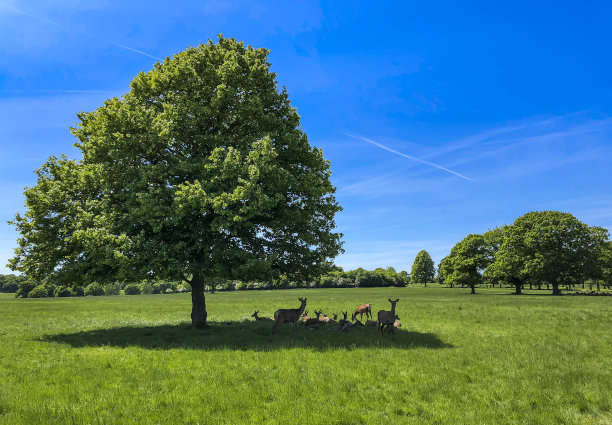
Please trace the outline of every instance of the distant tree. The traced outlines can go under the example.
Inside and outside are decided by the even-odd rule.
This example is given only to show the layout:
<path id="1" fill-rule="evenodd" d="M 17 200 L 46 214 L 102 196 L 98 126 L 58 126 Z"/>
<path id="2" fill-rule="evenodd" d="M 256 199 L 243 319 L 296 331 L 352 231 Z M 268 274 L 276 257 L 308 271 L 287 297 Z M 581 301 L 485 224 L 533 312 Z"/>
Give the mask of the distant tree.
<path id="1" fill-rule="evenodd" d="M 434 263 L 429 253 L 425 250 L 421 250 L 417 255 L 413 263 L 411 271 L 411 281 L 414 283 L 424 283 L 425 285 L 433 280 L 435 274 Z"/>
<path id="2" fill-rule="evenodd" d="M 597 253 L 596 257 L 589 257 L 590 259 L 596 261 L 587 261 L 585 265 L 586 270 L 586 274 L 585 278 L 594 279 L 596 282 L 598 292 L 600 289 L 600 280 L 607 283 L 612 281 L 612 241 L 609 240 L 609 233 L 607 229 L 600 227 L 594 226 L 589 228 L 596 243 L 597 249 Z"/>
<path id="3" fill-rule="evenodd" d="M 470 234 L 454 246 L 449 254 L 443 262 L 442 269 L 445 281 L 452 286 L 457 285 L 461 285 L 470 286 L 472 294 L 475 294 L 475 285 L 482 283 L 482 272 L 487 265 L 488 258 L 486 252 L 485 241 L 483 235 L 475 234 Z"/>
<path id="4" fill-rule="evenodd" d="M 528 277 L 537 281 L 548 282 L 552 285 L 554 295 L 560 294 L 559 285 L 566 281 L 575 281 L 584 278 L 593 268 L 598 259 L 602 242 L 600 231 L 596 228 L 592 228 L 576 219 L 572 214 L 555 211 L 529 212 L 516 219 L 512 226 L 508 227 L 499 255 L 502 269 L 516 275 L 520 280 Z"/>
<path id="5" fill-rule="evenodd" d="M 10 267 L 36 279 L 54 279 L 72 284 L 83 282 L 135 281 L 154 278 L 186 281 L 192 286 L 192 326 L 205 328 L 207 316 L 204 289 L 207 279 L 221 278 L 230 279 L 269 280 L 282 274 L 301 280 L 320 275 L 341 250 L 341 235 L 335 232 L 334 214 L 340 210 L 330 178 L 330 165 L 320 149 L 311 146 L 285 89 L 279 88 L 265 49 L 248 47 L 240 42 L 220 36 L 218 41 L 189 48 L 155 65 L 152 71 L 139 73 L 131 83 L 131 90 L 120 98 L 109 99 L 98 110 L 78 114 L 79 122 L 73 130 L 83 157 L 81 161 L 52 157 L 37 171 L 38 183 L 25 191 L 27 211 L 12 220 L 20 234 L 15 257 L 10 260 Z"/>
<path id="6" fill-rule="evenodd" d="M 447 257 L 443 257 L 438 264 L 436 271 L 436 282 L 441 285 L 445 283 L 445 281 L 443 269 L 443 263 Z"/>

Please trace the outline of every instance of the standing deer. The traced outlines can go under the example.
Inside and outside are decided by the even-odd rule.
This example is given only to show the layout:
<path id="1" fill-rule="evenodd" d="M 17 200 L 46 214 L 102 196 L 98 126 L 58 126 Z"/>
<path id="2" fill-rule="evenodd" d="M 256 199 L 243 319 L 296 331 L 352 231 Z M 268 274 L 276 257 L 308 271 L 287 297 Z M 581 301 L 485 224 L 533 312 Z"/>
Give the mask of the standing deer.
<path id="1" fill-rule="evenodd" d="M 281 324 L 288 322 L 293 322 L 293 330 L 295 334 L 297 327 L 297 323 L 304 310 L 306 306 L 307 298 L 298 298 L 301 303 L 300 307 L 297 309 L 281 309 L 277 310 L 274 314 L 274 324 L 272 330 L 273 335 L 278 332 L 278 329 Z"/>
<path id="2" fill-rule="evenodd" d="M 377 320 L 380 327 L 379 330 L 383 336 L 383 330 L 385 326 L 389 325 L 393 325 L 396 316 L 395 312 L 395 308 L 396 304 L 399 300 L 399 298 L 394 301 L 390 299 L 388 300 L 391 304 L 391 310 L 389 311 L 380 310 L 377 314 L 378 320 Z"/>
<path id="3" fill-rule="evenodd" d="M 372 318 L 372 314 L 371 309 L 372 304 L 363 304 L 359 306 L 358 306 L 354 313 L 353 312 L 351 320 L 354 320 L 357 315 L 360 314 L 360 319 L 363 320 L 363 316 L 364 312 L 366 315 L 366 319 L 370 319 Z"/>
<path id="4" fill-rule="evenodd" d="M 259 317 L 258 315 L 259 311 L 255 311 L 251 316 L 252 317 L 254 317 L 256 321 L 273 321 L 273 319 L 268 317 Z"/>

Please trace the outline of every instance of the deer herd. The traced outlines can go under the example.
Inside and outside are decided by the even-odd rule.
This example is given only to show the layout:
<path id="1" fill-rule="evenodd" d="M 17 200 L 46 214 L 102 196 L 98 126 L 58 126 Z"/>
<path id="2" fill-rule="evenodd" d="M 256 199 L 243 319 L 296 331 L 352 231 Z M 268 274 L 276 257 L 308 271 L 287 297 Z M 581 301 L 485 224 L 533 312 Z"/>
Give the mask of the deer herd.
<path id="1" fill-rule="evenodd" d="M 332 317 L 327 316 L 322 310 L 314 310 L 315 317 L 309 317 L 306 307 L 307 299 L 298 298 L 301 304 L 299 308 L 291 309 L 279 309 L 274 314 L 274 318 L 262 317 L 258 315 L 259 311 L 255 311 L 251 316 L 258 321 L 267 321 L 274 322 L 272 329 L 272 335 L 276 334 L 280 325 L 284 323 L 292 323 L 294 333 L 296 332 L 298 323 L 306 326 L 309 330 L 314 331 L 329 325 L 326 329 L 327 332 L 349 332 L 350 329 L 361 327 L 376 327 L 378 332 L 384 336 L 385 331 L 393 336 L 394 339 L 401 324 L 395 312 L 395 308 L 399 298 L 395 300 L 388 299 L 391 304 L 390 311 L 382 310 L 378 311 L 377 316 L 377 320 L 373 320 L 372 311 L 372 304 L 365 304 L 359 305 L 351 316 L 351 321 L 348 320 L 348 311 L 342 312 L 343 318 L 338 320 L 338 314 L 333 314 Z M 364 313 L 366 316 L 366 323 L 362 322 Z M 361 320 L 355 318 L 359 315 Z"/>

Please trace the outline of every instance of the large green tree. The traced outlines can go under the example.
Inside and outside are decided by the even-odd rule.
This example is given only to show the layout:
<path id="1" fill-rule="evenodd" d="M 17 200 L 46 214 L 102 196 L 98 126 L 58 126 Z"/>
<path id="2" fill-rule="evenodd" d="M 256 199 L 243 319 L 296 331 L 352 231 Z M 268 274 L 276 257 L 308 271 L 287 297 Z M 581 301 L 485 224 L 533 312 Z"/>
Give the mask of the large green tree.
<path id="1" fill-rule="evenodd" d="M 452 248 L 451 252 L 442 262 L 442 270 L 445 281 L 452 286 L 457 285 L 461 285 L 470 286 L 472 294 L 475 294 L 475 285 L 482 282 L 482 272 L 488 264 L 488 258 L 485 241 L 483 235 L 475 234 L 470 234 Z"/>
<path id="2" fill-rule="evenodd" d="M 21 235 L 10 267 L 38 279 L 55 279 L 74 284 L 117 279 L 182 278 L 192 286 L 192 324 L 204 328 L 207 316 L 204 292 L 205 279 L 230 278 L 266 279 L 282 274 L 300 279 L 320 273 L 341 250 L 340 234 L 335 232 L 334 215 L 341 209 L 335 198 L 328 163 L 320 149 L 311 147 L 285 89 L 279 89 L 264 48 L 256 49 L 220 35 L 219 40 L 188 49 L 137 75 L 124 96 L 107 100 L 98 110 L 78 114 L 79 122 L 72 130 L 83 159 L 52 158 L 38 170 L 38 184 L 25 192 L 27 211 L 13 221 Z"/>
<path id="3" fill-rule="evenodd" d="M 411 273 L 411 281 L 415 283 L 424 283 L 425 285 L 433 280 L 435 274 L 434 263 L 429 253 L 425 250 L 421 250 L 416 256 L 412 266 Z"/>
<path id="4" fill-rule="evenodd" d="M 571 214 L 555 211 L 529 212 L 516 219 L 514 223 L 505 229 L 503 241 L 490 268 L 492 272 L 516 285 L 527 280 L 550 283 L 553 288 L 553 294 L 560 294 L 559 284 L 569 281 L 579 281 L 590 275 L 598 273 L 598 264 L 602 253 L 601 248 L 607 238 L 607 230 L 597 227 L 591 227 L 581 222 Z"/>

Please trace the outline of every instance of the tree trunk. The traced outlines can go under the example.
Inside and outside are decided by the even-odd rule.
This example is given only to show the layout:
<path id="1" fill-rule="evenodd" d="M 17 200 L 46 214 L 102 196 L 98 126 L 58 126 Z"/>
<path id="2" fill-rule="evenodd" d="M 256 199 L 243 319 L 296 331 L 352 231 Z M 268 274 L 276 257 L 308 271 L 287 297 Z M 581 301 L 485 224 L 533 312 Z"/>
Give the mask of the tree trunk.
<path id="1" fill-rule="evenodd" d="M 559 288 L 559 284 L 555 282 L 552 283 L 553 289 L 552 295 L 560 295 L 561 293 L 560 289 Z"/>
<path id="2" fill-rule="evenodd" d="M 470 285 L 471 289 L 471 293 L 470 291 L 471 294 L 475 294 L 475 285 L 473 284 Z"/>
<path id="3" fill-rule="evenodd" d="M 207 326 L 206 322 L 207 316 L 204 289 L 204 284 L 203 277 L 199 273 L 195 273 L 191 281 L 192 293 L 192 311 L 191 315 L 192 321 L 192 325 L 196 328 L 203 328 Z"/>
<path id="4" fill-rule="evenodd" d="M 427 287 L 427 283 L 425 280 L 424 287 Z"/>
<path id="5" fill-rule="evenodd" d="M 597 278 L 596 281 L 597 292 L 600 292 L 600 286 L 599 281 Z"/>
<path id="6" fill-rule="evenodd" d="M 522 285 L 518 283 L 515 286 L 515 294 L 517 295 L 521 295 L 522 293 L 522 289 L 521 287 Z"/>
<path id="7" fill-rule="evenodd" d="M 529 286 L 530 291 L 532 288 L 532 284 L 530 281 Z"/>
<path id="8" fill-rule="evenodd" d="M 547 290 L 551 289 L 550 288 L 549 283 L 547 283 L 546 286 L 547 286 Z"/>

